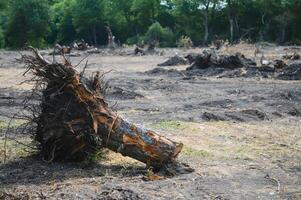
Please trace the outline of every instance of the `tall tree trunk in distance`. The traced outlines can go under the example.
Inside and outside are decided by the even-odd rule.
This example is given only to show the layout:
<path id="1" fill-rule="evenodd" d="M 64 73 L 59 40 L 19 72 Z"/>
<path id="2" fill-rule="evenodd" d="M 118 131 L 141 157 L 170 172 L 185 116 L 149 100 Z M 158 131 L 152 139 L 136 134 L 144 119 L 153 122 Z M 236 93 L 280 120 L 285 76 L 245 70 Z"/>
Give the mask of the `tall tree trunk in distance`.
<path id="1" fill-rule="evenodd" d="M 230 30 L 230 42 L 232 43 L 234 40 L 234 23 L 232 18 L 230 17 L 229 16 Z"/>
<path id="2" fill-rule="evenodd" d="M 97 46 L 97 34 L 96 25 L 94 25 L 93 28 L 93 33 L 94 45 Z"/>
<path id="3" fill-rule="evenodd" d="M 108 48 L 115 48 L 115 43 L 113 34 L 111 29 L 109 25 L 107 26 L 106 27 L 106 28 L 108 36 L 108 45 L 107 43 Z"/>
<path id="4" fill-rule="evenodd" d="M 216 1 L 210 0 L 203 0 L 201 5 L 199 5 L 205 8 L 204 10 L 203 19 L 204 35 L 203 42 L 205 46 L 208 42 L 209 38 L 209 23 L 210 13 L 212 14 L 214 12 L 216 5 Z M 211 8 L 210 10 L 210 6 L 212 6 Z"/>
<path id="5" fill-rule="evenodd" d="M 281 41 L 279 42 L 284 43 L 285 42 L 286 32 L 285 26 L 284 28 L 283 26 L 281 33 Z"/>
<path id="6" fill-rule="evenodd" d="M 235 10 L 233 6 L 233 2 L 231 0 L 227 0 L 228 8 L 228 16 L 229 22 L 230 28 L 229 26 L 230 32 L 230 42 L 232 43 L 237 38 L 239 30 L 238 24 L 235 14 Z"/>
<path id="7" fill-rule="evenodd" d="M 240 37 L 240 30 L 236 15 L 234 16 L 235 28 L 236 37 Z"/>
<path id="8" fill-rule="evenodd" d="M 259 34 L 260 41 L 263 42 L 265 39 L 265 30 L 266 26 L 265 28 L 266 24 L 265 20 L 266 12 L 265 10 L 263 14 L 262 12 L 261 18 L 261 22 L 262 26 L 260 29 Z"/>
<path id="9" fill-rule="evenodd" d="M 209 35 L 208 20 L 208 14 L 206 13 L 203 20 L 204 32 L 204 37 L 203 41 L 204 45 L 207 44 Z"/>

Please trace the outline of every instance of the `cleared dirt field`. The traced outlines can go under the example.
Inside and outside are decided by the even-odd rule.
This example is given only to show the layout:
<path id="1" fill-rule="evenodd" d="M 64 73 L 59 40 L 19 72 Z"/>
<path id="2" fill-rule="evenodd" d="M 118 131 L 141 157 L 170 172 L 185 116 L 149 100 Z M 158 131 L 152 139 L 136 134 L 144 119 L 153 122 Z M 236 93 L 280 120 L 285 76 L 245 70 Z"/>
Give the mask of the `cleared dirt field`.
<path id="1" fill-rule="evenodd" d="M 165 49 L 162 56 L 157 55 L 141 56 L 92 54 L 87 58 L 89 62 L 86 72 L 87 76 L 98 69 L 105 72 L 113 70 L 105 76 L 110 86 L 107 95 L 107 101 L 121 116 L 144 126 L 157 130 L 167 137 L 185 144 L 179 160 L 190 165 L 195 171 L 191 173 L 156 181 L 145 181 L 147 171 L 144 165 L 136 161 L 111 152 L 106 152 L 92 162 L 76 163 L 58 163 L 46 164 L 34 155 L 31 149 L 10 139 L 7 142 L 7 160 L 5 164 L 1 158 L 0 169 L 0 199 L 301 199 L 301 81 L 285 81 L 262 77 L 246 78 L 222 78 L 193 75 L 187 76 L 183 71 L 189 65 L 156 69 L 159 63 L 176 54 L 184 55 L 190 52 L 199 53 L 204 49 L 195 49 L 187 51 L 176 49 Z M 5 128 L 8 124 L 8 117 L 22 109 L 22 101 L 31 88 L 30 84 L 18 84 L 26 79 L 22 75 L 26 69 L 16 58 L 22 57 L 18 52 L 0 51 L 0 158 L 4 157 L 4 137 Z M 264 50 L 267 58 L 279 58 L 292 51 L 287 47 L 267 46 Z M 227 53 L 240 52 L 252 58 L 254 50 L 253 45 L 242 45 L 223 50 Z M 31 141 L 31 137 L 9 133 L 10 137 L 28 145 Z M 72 57 L 71 60 L 74 65 L 85 57 L 84 53 L 79 57 Z M 12 125 L 17 127 L 23 121 L 14 121 Z M 84 65 L 84 61 L 78 68 L 80 70 Z"/>

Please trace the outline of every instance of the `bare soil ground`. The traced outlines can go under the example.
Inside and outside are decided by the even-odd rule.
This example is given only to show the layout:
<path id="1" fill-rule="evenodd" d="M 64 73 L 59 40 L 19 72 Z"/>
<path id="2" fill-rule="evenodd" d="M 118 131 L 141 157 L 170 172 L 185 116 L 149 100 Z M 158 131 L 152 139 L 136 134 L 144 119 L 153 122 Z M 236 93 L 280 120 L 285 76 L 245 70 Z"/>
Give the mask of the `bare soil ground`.
<path id="1" fill-rule="evenodd" d="M 154 55 L 144 56 L 92 54 L 88 58 L 89 62 L 86 72 L 87 76 L 97 70 L 105 71 L 114 70 L 105 76 L 110 86 L 106 99 L 123 117 L 147 127 L 157 130 L 164 135 L 177 141 L 182 141 L 185 146 L 178 159 L 194 168 L 196 172 L 156 181 L 145 181 L 147 171 L 144 165 L 136 161 L 111 152 L 104 152 L 101 158 L 94 158 L 93 161 L 80 163 L 58 163 L 46 164 L 29 148 L 11 139 L 7 141 L 7 162 L 0 161 L 0 199 L 301 199 L 301 81 L 283 81 L 270 78 L 266 79 L 261 77 L 249 78 L 221 78 L 192 75 L 188 76 L 180 70 L 185 70 L 187 65 L 155 69 L 159 63 L 176 54 L 184 55 L 189 52 L 200 53 L 203 49 L 184 50 L 176 49 L 163 49 L 163 56 Z M 23 99 L 32 87 L 28 84 L 17 85 L 26 79 L 21 75 L 25 70 L 22 63 L 15 59 L 21 57 L 18 52 L 0 51 L 0 158 L 4 157 L 4 134 L 8 121 L 8 116 L 20 111 Z M 287 53 L 291 53 L 295 48 L 288 47 L 266 46 L 264 50 L 266 58 L 280 58 Z M 239 45 L 222 50 L 226 53 L 240 52 L 251 58 L 255 48 L 251 45 Z M 9 133 L 9 136 L 27 144 L 31 143 L 31 137 Z M 82 53 L 80 57 L 72 57 L 72 63 L 76 64 L 86 56 Z M 17 127 L 23 121 L 15 121 L 12 125 Z M 79 70 L 83 67 L 84 63 L 78 66 Z"/>

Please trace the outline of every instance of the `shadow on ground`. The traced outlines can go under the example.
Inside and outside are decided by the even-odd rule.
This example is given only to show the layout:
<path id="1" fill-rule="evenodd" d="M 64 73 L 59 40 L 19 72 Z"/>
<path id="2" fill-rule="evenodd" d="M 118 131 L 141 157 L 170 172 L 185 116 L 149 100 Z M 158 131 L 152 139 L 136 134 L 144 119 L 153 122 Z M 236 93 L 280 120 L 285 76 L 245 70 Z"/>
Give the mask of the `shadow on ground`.
<path id="1" fill-rule="evenodd" d="M 10 161 L 8 163 L 0 165 L 0 185 L 5 185 L 6 187 L 10 185 L 12 186 L 24 184 L 33 184 L 37 185 L 47 183 L 54 181 L 61 182 L 65 180 L 77 178 L 86 178 L 106 176 L 111 176 L 111 175 L 127 177 L 128 176 L 133 177 L 138 176 L 142 176 L 146 171 L 145 167 L 132 165 L 133 166 L 113 165 L 107 165 L 96 162 L 67 163 L 56 163 L 48 164 L 42 161 L 39 157 L 35 156 L 30 156 L 18 160 Z"/>

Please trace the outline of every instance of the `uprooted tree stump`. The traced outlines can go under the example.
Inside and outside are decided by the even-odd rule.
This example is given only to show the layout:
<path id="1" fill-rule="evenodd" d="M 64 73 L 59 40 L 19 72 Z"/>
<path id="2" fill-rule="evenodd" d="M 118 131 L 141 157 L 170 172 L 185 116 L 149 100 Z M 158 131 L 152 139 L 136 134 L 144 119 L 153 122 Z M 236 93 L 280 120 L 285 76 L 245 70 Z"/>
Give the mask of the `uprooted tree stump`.
<path id="1" fill-rule="evenodd" d="M 111 30 L 110 26 L 105 26 L 108 36 L 108 42 L 107 47 L 111 49 L 114 49 L 116 46 L 115 41 L 115 37 L 113 36 L 112 29 Z"/>
<path id="2" fill-rule="evenodd" d="M 193 57 L 191 56 L 186 56 L 186 57 L 192 64 L 191 66 L 187 68 L 187 70 L 202 69 L 211 68 L 209 67 L 215 68 L 219 68 L 234 69 L 241 68 L 246 67 L 244 68 L 256 67 L 256 63 L 250 59 L 246 58 L 243 54 L 238 53 L 234 55 L 219 55 L 213 51 L 214 52 L 208 52 L 204 51 L 203 53 Z"/>
<path id="3" fill-rule="evenodd" d="M 183 147 L 183 143 L 178 143 L 159 135 L 152 131 L 137 126 L 123 119 L 110 109 L 103 96 L 105 87 L 102 77 L 99 72 L 87 79 L 68 62 L 64 64 L 58 63 L 52 63 L 42 57 L 37 50 L 32 48 L 34 56 L 22 56 L 29 71 L 33 73 L 36 86 L 42 94 L 41 102 L 39 106 L 39 112 L 35 110 L 33 121 L 36 125 L 35 136 L 35 140 L 39 143 L 41 152 L 44 158 L 47 162 L 51 162 L 55 160 L 83 160 L 88 156 L 97 152 L 101 148 L 106 147 L 125 156 L 131 157 L 157 169 L 174 162 Z"/>
<path id="4" fill-rule="evenodd" d="M 300 60 L 301 58 L 300 54 L 299 54 L 296 52 L 292 53 L 294 54 L 287 54 L 283 56 L 283 59 L 292 60 Z"/>
<path id="5" fill-rule="evenodd" d="M 49 55 L 59 55 L 66 54 L 70 54 L 72 50 L 72 48 L 68 46 L 61 46 L 60 44 L 56 44 L 54 48 L 53 52 L 50 52 Z"/>
<path id="6" fill-rule="evenodd" d="M 134 54 L 137 55 L 145 55 L 145 51 L 137 46 L 136 46 L 134 50 Z"/>

